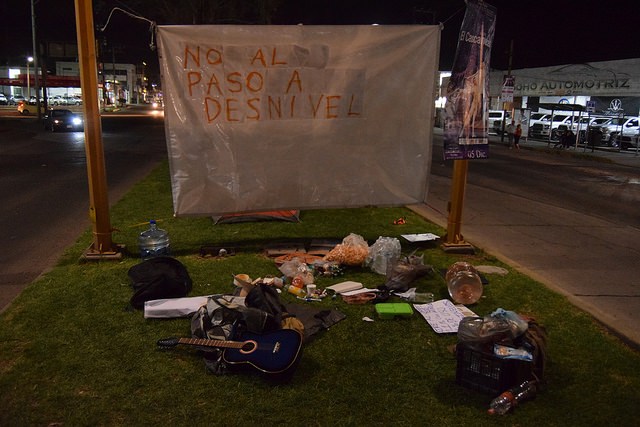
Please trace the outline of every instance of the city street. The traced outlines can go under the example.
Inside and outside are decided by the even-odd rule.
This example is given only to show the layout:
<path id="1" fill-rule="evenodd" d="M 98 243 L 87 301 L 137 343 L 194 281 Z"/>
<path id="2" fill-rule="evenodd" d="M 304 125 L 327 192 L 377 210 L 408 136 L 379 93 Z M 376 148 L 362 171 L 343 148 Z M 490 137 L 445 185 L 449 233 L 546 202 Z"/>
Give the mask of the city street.
<path id="1" fill-rule="evenodd" d="M 0 310 L 4 310 L 16 295 L 44 271 L 53 266 L 64 249 L 76 241 L 80 234 L 91 226 L 88 215 L 89 203 L 86 162 L 83 132 L 46 132 L 35 118 L 0 117 L 0 195 L 3 207 L 0 219 L 0 233 L 3 243 L 0 247 Z M 103 141 L 109 190 L 109 201 L 112 205 L 136 182 L 149 173 L 159 160 L 166 158 L 163 121 L 142 110 L 139 115 L 103 117 Z"/>

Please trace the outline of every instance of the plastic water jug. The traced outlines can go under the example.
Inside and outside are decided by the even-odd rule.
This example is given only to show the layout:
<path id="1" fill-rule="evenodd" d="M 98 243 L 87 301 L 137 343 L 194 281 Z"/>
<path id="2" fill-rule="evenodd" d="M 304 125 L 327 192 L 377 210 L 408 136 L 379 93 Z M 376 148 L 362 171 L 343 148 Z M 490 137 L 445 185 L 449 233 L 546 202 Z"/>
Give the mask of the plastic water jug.
<path id="1" fill-rule="evenodd" d="M 156 256 L 169 255 L 170 251 L 170 243 L 168 233 L 164 230 L 158 228 L 155 220 L 150 220 L 149 224 L 149 228 L 140 234 L 138 239 L 141 258 L 146 259 L 151 258 Z"/>
<path id="2" fill-rule="evenodd" d="M 463 270 L 457 273 L 447 281 L 448 290 L 451 297 L 457 304 L 474 304 L 479 300 L 483 292 L 483 286 L 480 278 L 477 273 Z"/>

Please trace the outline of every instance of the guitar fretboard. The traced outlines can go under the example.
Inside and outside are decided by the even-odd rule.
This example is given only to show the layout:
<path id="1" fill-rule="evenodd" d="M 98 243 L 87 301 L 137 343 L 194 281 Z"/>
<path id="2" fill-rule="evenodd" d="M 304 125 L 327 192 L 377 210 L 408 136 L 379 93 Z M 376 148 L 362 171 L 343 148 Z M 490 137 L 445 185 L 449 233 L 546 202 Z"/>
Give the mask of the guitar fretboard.
<path id="1" fill-rule="evenodd" d="M 185 338 L 180 338 L 179 341 L 180 344 L 185 344 L 199 346 L 217 347 L 232 348 L 240 349 L 246 344 L 243 342 L 233 341 L 217 340 L 207 339 Z"/>

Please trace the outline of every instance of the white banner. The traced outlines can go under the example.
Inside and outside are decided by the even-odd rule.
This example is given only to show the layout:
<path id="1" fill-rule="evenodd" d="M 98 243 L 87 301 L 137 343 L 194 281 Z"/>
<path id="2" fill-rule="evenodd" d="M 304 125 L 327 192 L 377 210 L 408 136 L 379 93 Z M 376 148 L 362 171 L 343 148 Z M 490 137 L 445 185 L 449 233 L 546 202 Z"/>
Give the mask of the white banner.
<path id="1" fill-rule="evenodd" d="M 400 205 L 424 201 L 427 190 L 431 153 L 434 102 L 440 34 L 438 26 L 301 26 L 161 26 L 158 30 L 159 51 L 165 106 L 165 122 L 175 214 L 202 216 L 279 209 Z"/>

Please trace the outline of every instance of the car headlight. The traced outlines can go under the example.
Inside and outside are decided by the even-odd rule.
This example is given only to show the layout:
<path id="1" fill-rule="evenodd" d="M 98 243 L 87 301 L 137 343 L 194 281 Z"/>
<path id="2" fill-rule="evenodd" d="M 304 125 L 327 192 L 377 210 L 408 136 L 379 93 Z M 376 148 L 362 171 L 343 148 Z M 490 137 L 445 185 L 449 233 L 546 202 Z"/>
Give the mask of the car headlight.
<path id="1" fill-rule="evenodd" d="M 73 118 L 72 123 L 77 126 L 81 124 L 82 122 L 82 120 L 78 118 Z"/>
<path id="2" fill-rule="evenodd" d="M 56 124 L 59 124 L 61 122 L 57 119 L 55 119 L 52 121 Z"/>

